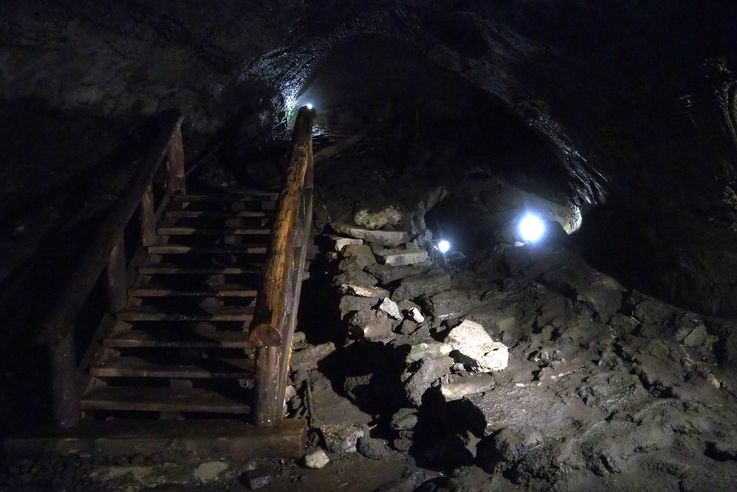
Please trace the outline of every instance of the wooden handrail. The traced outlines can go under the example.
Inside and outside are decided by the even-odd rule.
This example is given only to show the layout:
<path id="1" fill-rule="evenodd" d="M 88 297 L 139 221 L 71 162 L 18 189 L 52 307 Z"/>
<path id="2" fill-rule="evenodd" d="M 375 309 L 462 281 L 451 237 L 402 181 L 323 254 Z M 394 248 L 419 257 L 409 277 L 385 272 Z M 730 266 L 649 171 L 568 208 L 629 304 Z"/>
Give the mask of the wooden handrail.
<path id="1" fill-rule="evenodd" d="M 249 339 L 254 346 L 258 347 L 257 362 L 257 393 L 254 420 L 257 425 L 272 425 L 282 417 L 283 402 L 300 290 L 304 259 L 311 227 L 312 205 L 312 170 L 313 162 L 312 141 L 313 111 L 303 107 L 298 112 L 293 133 L 291 157 L 277 205 L 271 240 L 263 273 L 263 278 L 256 302 L 253 320 L 250 325 Z"/>
<path id="2" fill-rule="evenodd" d="M 79 266 L 65 286 L 52 310 L 42 321 L 36 336 L 37 343 L 48 346 L 51 377 L 51 392 L 54 420 L 57 427 L 69 427 L 77 424 L 80 416 L 79 396 L 77 392 L 77 364 L 75 346 L 74 322 L 106 267 L 111 312 L 122 309 L 126 303 L 124 230 L 138 207 L 142 213 L 142 242 L 150 241 L 150 228 L 155 227 L 152 206 L 151 185 L 163 161 L 168 157 L 168 173 L 167 188 L 171 191 L 184 191 L 184 166 L 181 134 L 182 114 L 179 110 L 171 110 L 161 115 L 159 132 L 141 160 L 139 167 L 103 220 L 82 257 Z"/>

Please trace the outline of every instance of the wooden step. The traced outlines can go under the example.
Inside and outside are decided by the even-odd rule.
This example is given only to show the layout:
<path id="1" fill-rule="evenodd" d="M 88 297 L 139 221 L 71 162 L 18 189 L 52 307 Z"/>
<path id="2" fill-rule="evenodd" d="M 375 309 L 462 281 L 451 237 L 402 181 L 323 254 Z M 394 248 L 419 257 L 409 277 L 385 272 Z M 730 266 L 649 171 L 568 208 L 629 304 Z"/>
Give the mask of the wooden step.
<path id="1" fill-rule="evenodd" d="M 267 246 L 233 247 L 209 247 L 191 246 L 175 244 L 165 244 L 163 245 L 157 245 L 149 246 L 148 250 L 150 254 L 201 254 L 212 255 L 235 254 L 265 254 L 267 250 Z"/>
<path id="2" fill-rule="evenodd" d="M 167 412 L 191 412 L 214 413 L 245 414 L 250 413 L 250 407 L 242 402 L 231 399 L 213 391 L 200 388 L 178 389 L 170 388 L 136 387 L 99 387 L 90 391 L 81 398 L 81 405 L 83 410 L 140 411 Z"/>
<path id="3" fill-rule="evenodd" d="M 178 329 L 171 330 L 157 329 L 151 333 L 134 329 L 117 332 L 102 340 L 105 347 L 114 348 L 227 348 L 244 349 L 250 346 L 247 332 L 237 331 L 215 331 L 199 328 L 194 328 L 190 330 Z"/>
<path id="4" fill-rule="evenodd" d="M 221 308 L 216 310 L 208 311 L 203 310 L 198 312 L 184 313 L 179 312 L 175 313 L 163 311 L 152 306 L 140 306 L 126 309 L 114 314 L 119 320 L 128 322 L 137 321 L 251 321 L 253 314 L 253 308 Z"/>
<path id="5" fill-rule="evenodd" d="M 207 289 L 203 288 L 194 290 L 184 290 L 152 285 L 147 285 L 142 287 L 132 288 L 128 290 L 129 296 L 142 298 L 145 297 L 243 297 L 247 298 L 256 297 L 257 293 L 257 289 L 234 285 L 219 285 L 212 289 Z"/>
<path id="6" fill-rule="evenodd" d="M 167 227 L 159 227 L 157 232 L 161 235 L 169 235 L 167 236 L 177 235 L 187 236 L 198 235 L 237 236 L 235 235 L 252 236 L 270 236 L 271 230 L 267 228 L 234 228 L 230 229 L 226 228 L 220 228 L 216 229 L 212 228 L 183 227 L 179 226 L 169 226 Z"/>
<path id="7" fill-rule="evenodd" d="M 143 266 L 139 268 L 139 273 L 146 275 L 211 275 L 226 274 L 231 275 L 256 274 L 260 274 L 260 266 L 250 267 L 187 267 L 163 264 L 152 264 Z"/>
<path id="8" fill-rule="evenodd" d="M 222 219 L 245 218 L 264 218 L 272 216 L 264 211 L 209 211 L 187 210 L 172 210 L 165 213 L 167 217 L 178 219 L 188 218 L 193 219 Z"/>
<path id="9" fill-rule="evenodd" d="M 161 363 L 153 362 L 137 357 L 115 357 L 91 367 L 90 372 L 94 377 L 117 378 L 135 377 L 140 378 L 174 378 L 197 379 L 228 378 L 244 378 L 251 377 L 254 372 L 254 362 L 244 357 L 236 359 L 206 359 L 184 363 Z"/>
<path id="10" fill-rule="evenodd" d="M 278 193 L 256 192 L 246 194 L 234 193 L 216 193 L 175 195 L 172 200 L 180 203 L 207 202 L 230 202 L 275 201 L 278 196 Z"/>

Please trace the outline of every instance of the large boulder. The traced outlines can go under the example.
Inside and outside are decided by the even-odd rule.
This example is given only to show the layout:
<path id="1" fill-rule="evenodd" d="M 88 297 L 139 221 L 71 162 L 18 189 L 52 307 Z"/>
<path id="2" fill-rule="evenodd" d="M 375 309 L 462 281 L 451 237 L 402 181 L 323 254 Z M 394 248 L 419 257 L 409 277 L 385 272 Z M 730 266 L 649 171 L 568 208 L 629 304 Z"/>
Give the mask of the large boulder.
<path id="1" fill-rule="evenodd" d="M 508 363 L 508 347 L 502 343 L 494 341 L 485 330 L 482 325 L 466 319 L 459 325 L 451 330 L 446 337 L 445 342 L 461 354 L 471 360 L 479 371 L 486 372 L 501 370 L 506 368 Z"/>
<path id="2" fill-rule="evenodd" d="M 453 359 L 447 356 L 443 356 L 438 358 L 432 358 L 424 359 L 409 367 L 402 375 L 402 380 L 406 396 L 409 402 L 414 406 L 419 407 L 422 403 L 422 398 L 426 391 L 439 382 L 439 380 L 450 372 L 450 368 L 453 363 Z"/>
<path id="3" fill-rule="evenodd" d="M 398 226 L 402 220 L 402 214 L 399 209 L 391 205 L 376 211 L 372 211 L 367 208 L 363 208 L 356 211 L 353 218 L 355 224 L 371 230 L 381 229 L 388 226 Z"/>
<path id="4" fill-rule="evenodd" d="M 402 280 L 397 288 L 392 292 L 392 299 L 396 301 L 410 299 L 415 299 L 424 296 L 430 296 L 441 292 L 450 289 L 451 283 L 449 274 L 441 270 L 436 270 L 406 278 Z"/>

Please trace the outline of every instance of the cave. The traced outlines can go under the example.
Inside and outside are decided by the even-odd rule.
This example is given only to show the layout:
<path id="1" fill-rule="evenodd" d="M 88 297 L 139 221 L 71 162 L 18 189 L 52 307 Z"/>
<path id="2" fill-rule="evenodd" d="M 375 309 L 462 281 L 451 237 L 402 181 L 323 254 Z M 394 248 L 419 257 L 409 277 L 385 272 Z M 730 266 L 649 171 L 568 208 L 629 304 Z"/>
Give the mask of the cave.
<path id="1" fill-rule="evenodd" d="M 730 2 L 574 1 L 236 0 L 55 0 L 0 2 L 0 142 L 4 144 L 0 209 L 0 378 L 0 491 L 304 490 L 459 492 L 522 490 L 734 490 L 737 485 L 737 75 L 737 6 Z"/>

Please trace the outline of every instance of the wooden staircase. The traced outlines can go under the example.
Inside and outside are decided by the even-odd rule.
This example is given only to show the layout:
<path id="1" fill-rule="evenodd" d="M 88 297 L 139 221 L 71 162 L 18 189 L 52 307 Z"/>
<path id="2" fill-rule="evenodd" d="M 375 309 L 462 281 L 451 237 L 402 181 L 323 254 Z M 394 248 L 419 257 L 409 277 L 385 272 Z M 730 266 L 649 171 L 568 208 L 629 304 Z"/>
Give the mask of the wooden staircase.
<path id="1" fill-rule="evenodd" d="M 106 416 L 129 412 L 172 414 L 249 414 L 255 370 L 254 353 L 244 326 L 251 321 L 271 229 L 277 194 L 253 190 L 214 191 L 194 194 L 175 193 L 164 210 L 153 241 L 139 255 L 140 265 L 128 271 L 127 305 L 106 321 L 113 326 L 101 340 L 102 349 L 96 353 L 89 370 L 91 378 L 81 400 L 81 409 L 89 414 Z"/>

